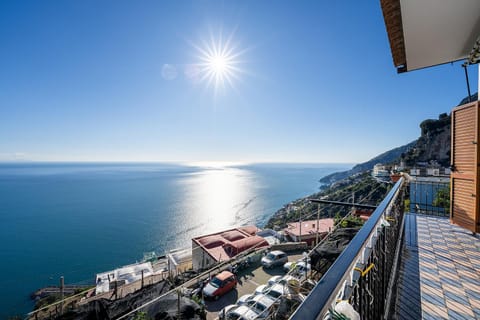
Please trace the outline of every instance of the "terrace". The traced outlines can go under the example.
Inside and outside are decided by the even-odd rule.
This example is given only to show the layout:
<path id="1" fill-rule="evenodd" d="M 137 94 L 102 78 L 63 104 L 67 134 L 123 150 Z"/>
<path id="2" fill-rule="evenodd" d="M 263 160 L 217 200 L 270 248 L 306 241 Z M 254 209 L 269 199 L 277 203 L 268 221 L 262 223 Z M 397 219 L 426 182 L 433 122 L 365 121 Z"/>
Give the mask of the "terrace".
<path id="1" fill-rule="evenodd" d="M 364 226 L 336 261 L 322 277 L 317 285 L 290 319 L 322 319 L 333 311 L 339 301 L 347 301 L 358 313 L 361 319 L 442 319 L 467 319 L 480 318 L 480 240 L 469 231 L 450 223 L 446 213 L 432 205 L 432 198 L 425 197 L 428 201 L 414 204 L 414 208 L 422 207 L 421 213 L 410 212 L 404 207 L 405 199 L 416 187 L 417 196 L 420 189 L 417 180 L 408 181 L 408 177 L 398 181 Z M 442 186 L 434 186 L 429 183 L 421 186 L 425 191 L 435 189 L 440 190 Z"/>

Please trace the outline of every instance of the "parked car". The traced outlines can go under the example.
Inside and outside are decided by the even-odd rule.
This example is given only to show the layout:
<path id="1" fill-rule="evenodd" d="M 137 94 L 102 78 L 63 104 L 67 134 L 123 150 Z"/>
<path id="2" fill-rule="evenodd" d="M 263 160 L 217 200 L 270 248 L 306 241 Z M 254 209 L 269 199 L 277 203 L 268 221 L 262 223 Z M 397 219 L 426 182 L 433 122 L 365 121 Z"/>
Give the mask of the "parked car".
<path id="1" fill-rule="evenodd" d="M 307 272 L 311 270 L 311 266 L 310 263 L 305 263 L 305 261 L 301 260 L 298 261 L 294 262 L 289 262 L 285 263 L 283 267 L 284 271 L 289 272 L 291 271 L 297 273 L 305 273 L 306 270 Z"/>
<path id="2" fill-rule="evenodd" d="M 247 303 L 246 302 L 252 299 L 255 295 L 256 294 L 246 294 L 242 296 L 238 299 L 236 304 L 238 305 L 242 305 Z"/>
<path id="3" fill-rule="evenodd" d="M 264 284 L 259 286 L 255 289 L 254 295 L 262 294 L 265 290 L 265 289 L 269 287 L 269 285 L 268 284 Z"/>
<path id="4" fill-rule="evenodd" d="M 261 261 L 262 266 L 266 268 L 271 268 L 273 267 L 282 265 L 288 262 L 288 257 L 286 253 L 282 251 L 276 250 L 277 251 L 272 251 L 262 258 Z"/>
<path id="5" fill-rule="evenodd" d="M 236 287 L 237 281 L 234 274 L 228 271 L 223 271 L 212 278 L 203 289 L 203 294 L 205 298 L 217 299 L 221 296 L 225 294 Z"/>
<path id="6" fill-rule="evenodd" d="M 228 305 L 219 311 L 218 315 L 218 319 L 222 320 L 225 319 L 232 309 L 236 308 L 240 305 L 234 304 L 230 304 L 232 305 Z"/>
<path id="7" fill-rule="evenodd" d="M 276 283 L 270 286 L 266 286 L 261 293 L 275 300 L 279 298 L 281 296 L 286 293 L 286 288 L 285 286 L 281 284 Z"/>
<path id="8" fill-rule="evenodd" d="M 275 275 L 277 276 L 273 276 L 268 280 L 267 284 L 271 286 L 272 285 L 276 283 L 284 285 L 288 283 L 288 281 L 293 280 L 299 280 L 290 275 Z"/>
<path id="9" fill-rule="evenodd" d="M 250 300 L 245 304 L 248 306 L 259 314 L 260 317 L 264 317 L 264 318 L 268 316 L 270 312 L 270 307 L 274 304 L 275 300 L 272 298 L 264 294 L 259 294 L 254 296 L 251 300 Z"/>
<path id="10" fill-rule="evenodd" d="M 221 320 L 249 320 L 265 318 L 262 316 L 260 316 L 258 312 L 251 308 L 246 305 L 240 305 L 242 306 L 234 305 L 230 305 L 221 310 L 218 317 Z"/>
<path id="11" fill-rule="evenodd" d="M 275 275 L 277 276 L 273 276 L 268 280 L 267 284 L 269 285 L 273 285 L 271 284 L 277 283 L 282 279 L 283 275 Z"/>

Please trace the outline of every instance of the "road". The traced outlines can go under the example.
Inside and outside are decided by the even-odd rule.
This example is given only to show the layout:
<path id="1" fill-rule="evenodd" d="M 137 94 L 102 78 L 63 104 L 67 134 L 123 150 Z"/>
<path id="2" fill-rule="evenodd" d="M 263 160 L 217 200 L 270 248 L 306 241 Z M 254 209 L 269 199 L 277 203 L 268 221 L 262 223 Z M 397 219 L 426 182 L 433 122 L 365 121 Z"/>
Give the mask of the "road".
<path id="1" fill-rule="evenodd" d="M 286 274 L 281 266 L 270 269 L 265 269 L 260 265 L 255 265 L 239 272 L 237 288 L 226 294 L 216 301 L 205 301 L 205 304 L 207 312 L 207 320 L 211 320 L 216 319 L 220 310 L 231 304 L 235 304 L 240 296 L 253 293 L 259 285 L 266 284 L 269 278 L 276 275 L 282 275 Z M 301 258 L 303 254 L 296 252 L 289 255 L 289 261 L 295 261 Z"/>

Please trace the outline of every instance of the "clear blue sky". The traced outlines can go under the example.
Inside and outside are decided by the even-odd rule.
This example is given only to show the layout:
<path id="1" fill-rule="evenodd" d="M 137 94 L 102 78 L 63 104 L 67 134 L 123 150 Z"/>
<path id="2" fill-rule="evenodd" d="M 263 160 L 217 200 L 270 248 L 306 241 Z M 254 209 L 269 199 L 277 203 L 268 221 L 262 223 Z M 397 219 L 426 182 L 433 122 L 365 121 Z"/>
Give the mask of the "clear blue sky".
<path id="1" fill-rule="evenodd" d="M 379 1 L 112 1 L 83 1 L 1 1 L 0 9 L 0 160 L 83 161 L 200 161 L 361 162 L 389 149 L 409 142 L 419 136 L 419 123 L 426 118 L 436 118 L 441 112 L 447 112 L 467 94 L 464 75 L 459 63 L 398 75 L 393 66 Z M 205 81 L 194 80 L 185 71 L 201 62 L 197 47 L 204 48 L 212 34 L 217 40 L 221 32 L 224 37 L 232 35 L 231 47 L 240 55 L 234 59 L 241 71 L 229 84 L 217 91 Z M 477 68 L 470 69 L 472 88 L 477 88 Z"/>

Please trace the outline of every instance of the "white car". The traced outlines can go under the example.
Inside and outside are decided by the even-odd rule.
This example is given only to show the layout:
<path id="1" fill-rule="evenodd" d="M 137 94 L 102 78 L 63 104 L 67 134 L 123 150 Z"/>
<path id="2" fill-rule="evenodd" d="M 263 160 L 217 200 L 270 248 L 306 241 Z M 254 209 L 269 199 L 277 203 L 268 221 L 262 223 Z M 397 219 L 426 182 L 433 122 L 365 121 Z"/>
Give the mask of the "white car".
<path id="1" fill-rule="evenodd" d="M 278 284 L 274 284 L 271 286 L 269 286 L 264 289 L 263 294 L 270 297 L 275 300 L 286 293 L 286 290 L 284 285 L 280 284 L 276 283 Z"/>
<path id="2" fill-rule="evenodd" d="M 247 294 L 242 296 L 238 299 L 236 304 L 240 306 L 241 305 L 247 304 L 246 303 L 246 302 L 252 299 L 255 295 L 256 294 Z"/>
<path id="3" fill-rule="evenodd" d="M 275 275 L 277 276 L 273 276 L 268 280 L 267 284 L 269 285 L 273 285 L 274 283 L 278 283 L 283 276 L 281 275 Z"/>
<path id="4" fill-rule="evenodd" d="M 229 313 L 232 309 L 236 308 L 240 305 L 234 304 L 230 304 L 232 305 L 228 305 L 219 311 L 218 315 L 218 319 L 222 320 L 228 318 L 226 318 Z"/>
<path id="5" fill-rule="evenodd" d="M 277 250 L 269 252 L 266 256 L 265 256 L 261 259 L 261 263 L 263 267 L 267 268 L 271 268 L 276 266 L 280 266 L 287 262 L 288 262 L 288 257 L 286 253 L 282 251 Z"/>
<path id="6" fill-rule="evenodd" d="M 246 305 L 259 314 L 260 317 L 266 317 L 269 315 L 270 311 L 270 307 L 274 304 L 275 300 L 272 298 L 264 294 L 257 294 L 259 295 L 255 295 L 252 299 L 248 301 Z"/>
<path id="7" fill-rule="evenodd" d="M 249 320 L 258 319 L 261 317 L 258 312 L 254 309 L 253 309 L 246 305 L 236 306 L 238 305 L 230 305 L 235 307 L 230 308 L 225 312 L 223 313 L 219 313 L 219 319 L 224 320 Z"/>
<path id="8" fill-rule="evenodd" d="M 311 270 L 311 266 L 310 263 L 305 263 L 304 261 L 300 260 L 301 261 L 292 262 L 288 262 L 284 264 L 283 269 L 287 272 L 291 271 L 292 270 L 296 270 L 291 272 L 300 273 L 305 273 L 305 271 L 309 272 Z"/>
<path id="9" fill-rule="evenodd" d="M 263 292 L 270 286 L 265 284 L 263 285 L 258 286 L 255 290 L 254 295 L 258 295 L 263 293 Z"/>
<path id="10" fill-rule="evenodd" d="M 268 280 L 267 284 L 271 286 L 272 285 L 276 283 L 284 285 L 288 283 L 291 280 L 299 280 L 290 275 L 278 275 L 272 277 Z"/>

